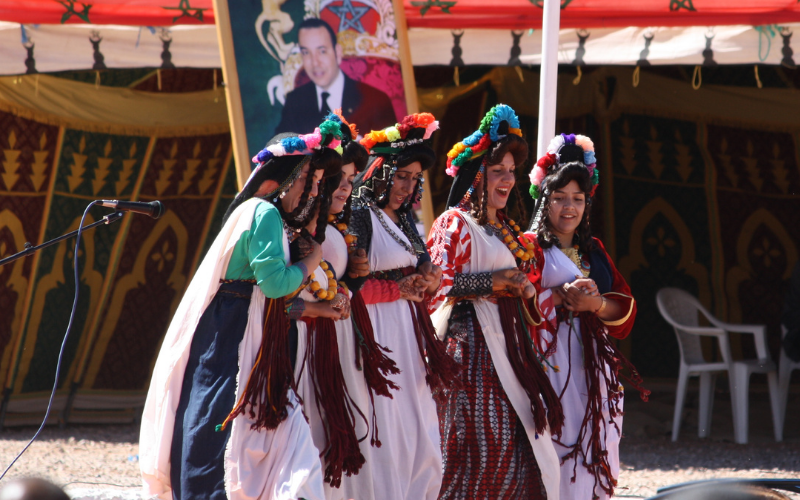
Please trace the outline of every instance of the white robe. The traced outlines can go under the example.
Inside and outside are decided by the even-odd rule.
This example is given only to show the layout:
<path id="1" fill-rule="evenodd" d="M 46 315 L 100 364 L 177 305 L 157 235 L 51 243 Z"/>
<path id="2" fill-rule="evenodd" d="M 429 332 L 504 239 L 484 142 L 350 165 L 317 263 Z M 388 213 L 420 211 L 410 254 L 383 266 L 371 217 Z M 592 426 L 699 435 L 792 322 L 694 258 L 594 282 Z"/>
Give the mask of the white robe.
<path id="1" fill-rule="evenodd" d="M 574 328 L 570 339 L 568 322 L 560 322 L 558 332 L 558 347 L 548 360 L 553 365 L 559 367 L 559 373 L 549 369 L 547 373 L 557 394 L 561 394 L 566 382 L 570 365 L 569 384 L 561 400 L 565 421 L 560 441 L 568 446 L 577 443 L 578 433 L 587 408 L 588 397 L 580 335 L 580 318 L 573 318 Z M 577 267 L 559 248 L 553 247 L 544 250 L 544 265 L 542 273 L 542 288 L 550 288 L 574 281 L 576 276 L 581 275 Z M 567 499 L 591 499 L 595 478 L 581 463 L 584 457 L 579 456 L 575 482 L 570 482 L 573 475 L 574 462 L 572 458 L 562 465 L 561 480 L 561 497 Z M 619 475 L 619 447 L 622 425 L 622 414 L 614 418 L 620 433 L 611 424 L 607 424 L 605 439 L 612 476 L 617 479 Z M 603 413 L 606 423 L 611 420 L 607 404 L 607 391 L 605 387 L 600 387 L 604 400 Z M 555 442 L 556 450 L 560 458 L 571 450 Z M 598 486 L 594 492 L 602 499 L 610 497 Z M 552 336 L 543 330 L 542 337 L 549 342 Z M 588 446 L 588 438 L 583 443 L 582 449 L 586 450 Z M 622 411 L 623 398 L 619 399 L 619 407 Z"/>
<path id="2" fill-rule="evenodd" d="M 232 252 L 242 233 L 251 227 L 256 207 L 262 200 L 253 198 L 237 208 L 223 227 L 194 276 L 175 314 L 164 339 L 155 366 L 143 413 L 139 444 L 140 467 L 146 496 L 171 500 L 170 471 L 170 453 L 176 413 L 193 336 L 200 318 L 219 288 L 220 280 L 224 277 Z M 301 497 L 311 500 L 323 500 L 322 472 L 317 451 L 299 404 L 295 404 L 289 411 L 288 418 L 274 430 L 254 432 L 250 428 L 252 421 L 244 414 L 234 418 L 225 454 L 225 488 L 229 500 L 289 500 Z M 239 373 L 237 377 L 236 401 L 241 396 L 261 345 L 264 297 L 259 287 L 254 286 L 249 309 L 248 323 L 239 348 Z M 284 252 L 288 263 L 288 242 L 284 236 Z M 290 400 L 297 401 L 292 392 Z"/>

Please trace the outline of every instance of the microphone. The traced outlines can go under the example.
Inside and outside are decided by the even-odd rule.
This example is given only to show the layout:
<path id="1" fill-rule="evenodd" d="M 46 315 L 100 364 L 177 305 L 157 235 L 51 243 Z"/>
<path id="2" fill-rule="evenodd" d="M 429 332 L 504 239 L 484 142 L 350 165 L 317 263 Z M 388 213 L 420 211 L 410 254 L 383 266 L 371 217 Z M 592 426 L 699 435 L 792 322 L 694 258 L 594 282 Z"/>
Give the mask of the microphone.
<path id="1" fill-rule="evenodd" d="M 144 202 L 121 201 L 115 200 L 98 200 L 101 206 L 113 208 L 117 210 L 129 211 L 147 215 L 155 219 L 157 219 L 163 215 L 163 206 L 160 201 Z"/>

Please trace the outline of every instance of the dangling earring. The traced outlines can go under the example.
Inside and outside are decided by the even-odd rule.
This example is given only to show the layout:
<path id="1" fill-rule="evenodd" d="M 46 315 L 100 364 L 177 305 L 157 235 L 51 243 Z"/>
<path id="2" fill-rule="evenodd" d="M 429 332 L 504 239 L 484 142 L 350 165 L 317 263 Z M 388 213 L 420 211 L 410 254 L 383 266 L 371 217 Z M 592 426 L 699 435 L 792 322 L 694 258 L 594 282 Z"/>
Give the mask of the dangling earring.
<path id="1" fill-rule="evenodd" d="M 282 199 L 286 196 L 287 192 L 288 191 L 282 191 L 279 196 L 280 199 Z"/>

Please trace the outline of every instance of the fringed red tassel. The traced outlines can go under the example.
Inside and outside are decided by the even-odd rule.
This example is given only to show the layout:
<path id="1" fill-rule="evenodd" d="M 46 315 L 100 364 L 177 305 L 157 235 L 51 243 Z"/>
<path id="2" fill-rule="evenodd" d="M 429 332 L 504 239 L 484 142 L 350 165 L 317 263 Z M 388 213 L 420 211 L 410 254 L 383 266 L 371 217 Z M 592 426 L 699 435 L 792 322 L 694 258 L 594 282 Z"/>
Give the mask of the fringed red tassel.
<path id="1" fill-rule="evenodd" d="M 287 408 L 290 404 L 288 394 L 289 389 L 294 387 L 292 366 L 289 357 L 288 337 L 289 321 L 284 309 L 284 298 L 273 299 L 267 298 L 265 302 L 261 346 L 255 363 L 249 375 L 245 388 L 239 400 L 223 423 L 217 426 L 217 431 L 224 430 L 235 417 L 246 412 L 254 422 L 251 426 L 252 430 L 275 429 L 288 415 Z"/>
<path id="2" fill-rule="evenodd" d="M 425 365 L 426 371 L 426 382 L 432 390 L 447 388 L 460 388 L 461 384 L 459 376 L 461 365 L 448 355 L 444 344 L 437 337 L 430 317 L 423 303 L 419 302 L 408 301 L 420 354 Z"/>
<path id="3" fill-rule="evenodd" d="M 370 432 L 370 444 L 377 447 L 381 447 L 374 400 L 376 394 L 387 397 L 392 398 L 391 390 L 399 390 L 399 387 L 386 376 L 401 373 L 394 361 L 384 353 L 392 353 L 389 349 L 377 343 L 371 321 L 364 300 L 359 292 L 355 292 L 350 300 L 351 310 L 351 319 L 357 339 L 355 350 L 356 368 L 363 371 L 369 394 L 370 402 L 372 409 Z"/>
<path id="4" fill-rule="evenodd" d="M 547 376 L 528 332 L 527 327 L 520 313 L 520 307 L 525 307 L 520 298 L 500 297 L 497 302 L 510 363 L 518 380 L 525 390 L 530 400 L 536 432 L 542 434 L 549 422 L 551 434 L 560 436 L 564 422 L 564 416 L 560 401 Z"/>
<path id="5" fill-rule="evenodd" d="M 583 351 L 583 363 L 588 393 L 588 400 L 586 410 L 575 444 L 565 446 L 573 448 L 562 459 L 562 464 L 574 458 L 572 482 L 576 481 L 578 460 L 595 478 L 595 488 L 600 487 L 608 496 L 613 496 L 617 481 L 612 475 L 604 437 L 609 432 L 608 425 L 612 424 L 617 432 L 621 433 L 613 418 L 624 414 L 619 405 L 622 395 L 620 376 L 638 390 L 643 401 L 648 401 L 650 391 L 642 387 L 643 380 L 633 365 L 625 358 L 611 339 L 606 328 L 593 313 L 580 313 L 580 335 Z M 602 412 L 607 403 L 610 419 L 607 423 Z M 607 399 L 603 397 L 601 387 L 607 389 Z M 584 442 L 588 443 L 586 450 L 581 446 Z M 572 335 L 572 323 L 570 322 L 570 339 Z M 593 499 L 599 497 L 593 493 Z M 626 369 L 628 374 L 620 371 Z"/>
<path id="6" fill-rule="evenodd" d="M 314 389 L 317 408 L 323 417 L 326 443 L 320 454 L 325 464 L 325 475 L 324 480 L 334 487 L 339 487 L 343 473 L 349 476 L 357 473 L 366 461 L 359 447 L 359 441 L 355 432 L 356 418 L 353 408 L 358 412 L 366 424 L 366 418 L 350 398 L 341 368 L 336 331 L 334 321 L 328 318 L 304 318 L 307 328 L 307 364 Z"/>

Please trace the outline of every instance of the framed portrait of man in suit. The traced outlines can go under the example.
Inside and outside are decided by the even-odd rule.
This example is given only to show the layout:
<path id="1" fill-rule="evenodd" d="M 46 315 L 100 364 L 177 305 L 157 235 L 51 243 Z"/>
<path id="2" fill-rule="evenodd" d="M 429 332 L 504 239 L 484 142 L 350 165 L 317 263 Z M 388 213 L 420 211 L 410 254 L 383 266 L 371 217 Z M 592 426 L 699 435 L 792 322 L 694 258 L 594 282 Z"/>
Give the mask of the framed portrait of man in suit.
<path id="1" fill-rule="evenodd" d="M 396 17 L 392 0 L 266 0 L 247 2 L 231 0 L 214 0 L 234 143 L 238 146 L 237 164 L 243 156 L 248 160 L 258 152 L 274 134 L 284 132 L 311 133 L 329 111 L 341 109 L 345 118 L 357 125 L 360 135 L 392 125 L 405 115 L 407 110 L 401 63 L 401 52 L 396 33 Z M 240 177 L 245 174 L 239 165 Z"/>

